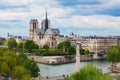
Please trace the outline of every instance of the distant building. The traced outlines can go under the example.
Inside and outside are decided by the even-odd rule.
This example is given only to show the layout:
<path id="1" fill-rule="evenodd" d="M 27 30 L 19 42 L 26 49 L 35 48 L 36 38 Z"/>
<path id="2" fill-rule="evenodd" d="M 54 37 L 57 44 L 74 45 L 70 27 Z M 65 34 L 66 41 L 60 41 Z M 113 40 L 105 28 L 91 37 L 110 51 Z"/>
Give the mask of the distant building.
<path id="1" fill-rule="evenodd" d="M 29 38 L 25 37 L 12 35 L 8 33 L 7 39 L 12 38 L 14 38 L 18 44 L 24 42 Z"/>
<path id="2" fill-rule="evenodd" d="M 46 17 L 43 21 L 42 19 L 41 28 L 40 30 L 39 27 L 38 23 L 39 25 L 39 23 L 37 19 L 34 19 L 30 20 L 30 28 L 29 32 L 30 34 L 29 35 L 31 40 L 36 41 L 34 42 L 40 46 L 38 47 L 41 47 L 46 44 L 50 47 L 53 48 L 57 48 L 57 46 L 60 42 L 64 40 L 63 37 L 60 36 L 60 32 L 59 29 L 52 29 L 50 26 L 50 20 L 48 20 L 47 15 L 47 10 L 46 12 Z"/>
<path id="3" fill-rule="evenodd" d="M 20 36 L 16 36 L 15 39 L 18 44 L 24 42 L 23 38 Z"/>
<path id="4" fill-rule="evenodd" d="M 108 49 L 109 48 L 112 46 L 118 45 L 117 44 L 117 38 L 115 37 L 109 36 L 111 37 L 108 36 L 106 37 L 87 37 L 83 39 L 83 42 L 81 46 L 85 49 L 87 49 L 91 51 L 92 52 L 96 52 L 96 53 L 104 51 L 106 52 Z"/>
<path id="5" fill-rule="evenodd" d="M 85 36 L 80 38 L 83 39 L 79 42 L 81 42 L 81 46 L 83 49 L 87 49 L 91 51 L 89 52 L 94 52 L 99 53 L 97 52 L 105 51 L 106 52 L 107 51 L 109 47 L 114 46 L 120 44 L 120 40 L 119 40 L 114 36 L 104 36 L 106 37 L 98 36 Z M 69 39 L 71 43 L 71 44 L 75 46 L 76 45 L 76 41 L 79 41 L 79 37 L 81 36 L 77 37 L 73 39 Z"/>
<path id="6" fill-rule="evenodd" d="M 1 37 L 0 38 L 0 45 L 3 45 L 6 39 Z"/>

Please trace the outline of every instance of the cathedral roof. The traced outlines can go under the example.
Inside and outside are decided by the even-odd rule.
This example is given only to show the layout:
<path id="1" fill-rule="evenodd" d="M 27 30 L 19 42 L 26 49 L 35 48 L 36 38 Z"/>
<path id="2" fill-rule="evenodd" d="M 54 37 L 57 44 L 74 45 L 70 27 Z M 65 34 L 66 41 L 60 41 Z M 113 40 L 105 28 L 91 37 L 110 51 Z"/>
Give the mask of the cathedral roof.
<path id="1" fill-rule="evenodd" d="M 38 29 L 38 33 L 40 34 L 44 34 L 44 30 L 40 29 Z"/>
<path id="2" fill-rule="evenodd" d="M 59 29 L 46 29 L 48 30 L 44 33 L 47 34 L 59 34 Z"/>
<path id="3" fill-rule="evenodd" d="M 53 34 L 55 33 L 51 30 L 53 29 L 47 29 L 45 33 L 46 34 Z"/>
<path id="4" fill-rule="evenodd" d="M 60 33 L 59 29 L 52 29 L 52 30 L 55 34 L 59 34 Z"/>

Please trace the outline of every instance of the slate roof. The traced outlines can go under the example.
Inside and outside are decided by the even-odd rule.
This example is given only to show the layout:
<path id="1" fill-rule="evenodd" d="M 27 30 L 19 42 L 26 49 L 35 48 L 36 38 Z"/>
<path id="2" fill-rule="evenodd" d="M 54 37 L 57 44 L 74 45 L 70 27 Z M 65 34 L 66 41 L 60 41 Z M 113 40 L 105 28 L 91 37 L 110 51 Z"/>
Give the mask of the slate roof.
<path id="1" fill-rule="evenodd" d="M 59 30 L 57 29 L 46 29 L 48 30 L 44 33 L 47 34 L 59 34 Z"/>
<path id="2" fill-rule="evenodd" d="M 46 34 L 56 34 L 51 30 L 53 29 L 47 29 L 45 33 Z"/>
<path id="3" fill-rule="evenodd" d="M 60 34 L 59 29 L 47 29 L 45 33 L 43 29 L 38 29 L 38 33 L 41 34 L 59 34 L 59 32 Z"/>
<path id="4" fill-rule="evenodd" d="M 44 30 L 40 29 L 38 29 L 38 33 L 40 34 L 44 34 Z"/>
<path id="5" fill-rule="evenodd" d="M 52 29 L 52 30 L 55 34 L 59 34 L 60 33 L 59 29 Z"/>

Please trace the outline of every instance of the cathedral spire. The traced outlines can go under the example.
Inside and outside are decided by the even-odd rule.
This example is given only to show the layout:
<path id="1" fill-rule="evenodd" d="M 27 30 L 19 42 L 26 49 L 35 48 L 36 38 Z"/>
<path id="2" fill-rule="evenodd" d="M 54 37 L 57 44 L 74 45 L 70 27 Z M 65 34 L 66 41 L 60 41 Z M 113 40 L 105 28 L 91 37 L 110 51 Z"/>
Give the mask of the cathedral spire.
<path id="1" fill-rule="evenodd" d="M 44 31 L 45 33 L 48 28 L 50 26 L 48 24 L 47 13 L 47 7 L 46 9 L 46 14 L 45 25 L 45 31 Z"/>
<path id="2" fill-rule="evenodd" d="M 47 7 L 46 9 L 46 20 L 47 18 Z"/>

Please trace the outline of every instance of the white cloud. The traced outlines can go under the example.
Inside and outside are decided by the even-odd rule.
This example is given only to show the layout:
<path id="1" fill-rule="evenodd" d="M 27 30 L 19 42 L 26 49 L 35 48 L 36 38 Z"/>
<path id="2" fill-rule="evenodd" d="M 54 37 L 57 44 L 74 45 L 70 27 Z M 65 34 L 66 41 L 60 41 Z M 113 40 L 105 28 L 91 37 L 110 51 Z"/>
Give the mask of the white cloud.
<path id="1" fill-rule="evenodd" d="M 7 5 L 11 6 L 9 5 L 18 5 L 16 6 L 21 5 L 25 5 L 31 2 L 29 1 L 31 0 L 0 0 L 1 4 Z"/>
<path id="2" fill-rule="evenodd" d="M 94 5 L 84 4 L 82 5 L 81 3 L 80 5 L 77 5 L 75 7 L 71 7 L 77 11 L 78 8 L 81 11 L 81 13 L 83 13 L 83 14 L 88 14 L 91 13 L 91 14 L 95 14 L 96 13 L 96 11 L 103 11 L 106 12 L 107 9 L 110 9 L 116 7 L 116 8 L 120 6 L 119 4 L 120 4 L 120 0 L 102 0 L 103 2 L 101 4 L 94 4 Z M 117 6 L 117 7 L 116 6 Z"/>
<path id="3" fill-rule="evenodd" d="M 1 12 L 3 11 L 0 11 L 0 18 L 1 16 L 0 20 L 13 20 L 13 19 L 17 20 L 15 19 L 19 20 L 23 20 L 30 14 L 27 12 L 17 12 L 5 11 Z"/>
<path id="4" fill-rule="evenodd" d="M 68 28 L 70 27 L 72 31 L 72 27 L 91 28 L 99 28 L 103 27 L 108 28 L 113 28 L 118 29 L 120 25 L 120 17 L 117 17 L 105 15 L 94 15 L 84 16 L 77 14 L 79 15 L 72 14 L 77 12 L 78 8 L 80 8 L 81 12 L 80 12 L 81 14 L 83 9 L 84 11 L 84 8 L 88 8 L 86 9 L 86 13 L 89 13 L 89 11 L 93 13 L 94 13 L 94 8 L 95 10 L 100 9 L 109 8 L 115 6 L 115 5 L 119 5 L 120 1 L 120 0 L 110 0 L 105 2 L 105 3 L 97 5 L 81 5 L 74 7 L 68 6 L 64 7 L 61 5 L 55 0 L 22 0 L 1 0 L 1 4 L 10 5 L 18 6 L 19 5 L 26 5 L 28 9 L 24 8 L 20 8 L 10 9 L 9 8 L 6 10 L 0 10 L 0 20 L 20 20 L 25 23 L 20 23 L 18 24 L 23 24 L 25 26 L 29 26 L 29 22 L 30 18 L 35 18 L 39 20 L 40 23 L 41 21 L 41 20 L 45 18 L 45 9 L 48 8 L 48 17 L 51 21 L 52 25 L 52 27 L 62 28 L 66 27 Z M 17 27 L 15 29 L 11 30 L 12 31 L 18 33 L 16 32 L 22 33 L 24 32 L 25 33 L 29 31 L 29 27 L 25 29 L 23 28 L 21 28 L 21 30 L 18 27 L 22 27 L 20 25 L 16 24 Z M 2 31 L 6 32 L 10 30 L 2 29 L 0 29 L 0 31 Z M 21 31 L 22 30 L 22 32 Z"/>
<path id="5" fill-rule="evenodd" d="M 87 16 L 72 16 L 71 18 L 67 18 L 59 19 L 52 25 L 60 25 L 60 27 L 80 27 L 91 28 L 95 27 L 93 28 L 99 28 L 103 27 L 108 28 L 119 28 L 120 24 L 120 17 L 117 17 L 105 15 L 91 15 Z"/>

